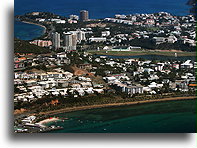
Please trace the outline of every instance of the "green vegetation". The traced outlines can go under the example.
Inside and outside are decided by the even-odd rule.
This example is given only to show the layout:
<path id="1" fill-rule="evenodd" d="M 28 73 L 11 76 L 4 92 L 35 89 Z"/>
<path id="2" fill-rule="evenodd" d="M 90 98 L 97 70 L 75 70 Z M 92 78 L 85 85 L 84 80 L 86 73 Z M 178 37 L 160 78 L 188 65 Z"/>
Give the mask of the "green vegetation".
<path id="1" fill-rule="evenodd" d="M 184 51 L 189 52 L 195 52 L 196 51 L 196 47 L 195 46 L 191 47 L 191 46 L 184 44 L 176 43 L 172 44 L 164 43 L 162 44 L 160 44 L 156 46 L 156 48 L 161 50 L 172 49 Z"/>
<path id="2" fill-rule="evenodd" d="M 192 92 L 185 93 L 181 92 L 171 93 L 164 93 L 155 95 L 137 94 L 136 94 L 131 97 L 129 97 L 125 94 L 120 92 L 116 94 L 116 93 L 111 92 L 104 94 L 96 94 L 88 95 L 81 97 L 74 97 L 73 93 L 72 95 L 71 93 L 68 97 L 58 96 L 45 96 L 42 98 L 30 103 L 28 102 L 24 102 L 20 101 L 15 104 L 14 109 L 18 109 L 22 108 L 27 109 L 32 112 L 38 112 L 36 113 L 42 112 L 49 111 L 71 107 L 85 106 L 92 105 L 97 105 L 115 103 L 122 103 L 140 101 L 152 100 L 156 100 L 164 98 L 176 97 L 193 96 L 194 96 L 194 92 L 190 91 Z M 55 105 L 50 103 L 54 100 L 58 100 L 58 104 Z M 75 96 L 77 93 L 76 91 Z M 165 91 L 166 90 L 162 91 L 165 92 Z"/>
<path id="3" fill-rule="evenodd" d="M 51 51 L 47 48 L 40 47 L 29 43 L 30 42 L 26 41 L 15 39 L 14 42 L 14 53 L 28 53 L 41 54 L 50 53 Z"/>
<path id="4" fill-rule="evenodd" d="M 165 51 L 165 52 L 160 51 L 148 50 L 130 51 L 108 51 L 106 54 L 106 51 L 100 51 L 92 50 L 88 50 L 90 51 L 86 51 L 92 54 L 103 55 L 108 55 L 123 56 L 130 56 L 145 55 L 159 55 L 170 56 L 174 56 L 175 54 L 176 53 L 179 55 L 177 56 L 196 56 L 196 52 L 170 52 L 169 50 L 169 52 Z"/>

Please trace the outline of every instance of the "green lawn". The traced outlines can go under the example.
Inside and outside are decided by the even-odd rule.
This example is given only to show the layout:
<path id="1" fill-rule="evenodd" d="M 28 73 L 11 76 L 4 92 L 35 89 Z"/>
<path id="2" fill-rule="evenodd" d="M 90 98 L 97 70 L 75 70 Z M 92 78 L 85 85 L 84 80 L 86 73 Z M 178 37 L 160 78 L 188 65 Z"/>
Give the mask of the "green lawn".
<path id="1" fill-rule="evenodd" d="M 100 51 L 92 50 L 87 52 L 93 54 L 108 55 L 124 56 L 129 56 L 144 55 L 159 55 L 172 56 L 176 55 L 174 54 L 177 53 L 178 56 L 196 56 L 196 52 L 175 52 L 174 51 L 172 52 L 168 51 L 170 52 L 154 51 L 106 51 L 108 52 L 104 51 Z"/>

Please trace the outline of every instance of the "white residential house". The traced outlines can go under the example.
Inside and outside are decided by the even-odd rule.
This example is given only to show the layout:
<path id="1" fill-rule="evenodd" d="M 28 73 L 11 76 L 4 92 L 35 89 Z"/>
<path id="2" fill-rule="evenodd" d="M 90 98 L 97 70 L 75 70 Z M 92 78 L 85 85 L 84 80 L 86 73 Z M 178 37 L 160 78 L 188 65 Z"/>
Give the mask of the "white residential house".
<path id="1" fill-rule="evenodd" d="M 104 37 L 92 37 L 88 39 L 90 40 L 88 41 L 93 42 L 105 42 L 107 39 Z"/>
<path id="2" fill-rule="evenodd" d="M 59 89 L 55 89 L 59 92 L 59 94 L 63 96 L 67 95 L 67 92 L 68 88 L 63 88 Z"/>
<path id="3" fill-rule="evenodd" d="M 99 93 L 99 94 L 104 92 L 104 90 L 102 89 L 93 89 L 93 91 Z"/>
<path id="4" fill-rule="evenodd" d="M 110 35 L 110 31 L 103 31 L 102 33 L 102 37 L 106 37 Z"/>
<path id="5" fill-rule="evenodd" d="M 192 64 L 191 60 L 189 60 L 185 61 L 185 62 L 181 64 L 181 68 L 188 69 L 194 68 L 193 67 L 193 62 Z"/>
<path id="6" fill-rule="evenodd" d="M 73 73 L 69 72 L 63 72 L 63 78 L 68 80 L 72 78 L 73 77 Z"/>
<path id="7" fill-rule="evenodd" d="M 153 37 L 154 42 L 155 40 L 156 45 L 163 43 L 165 43 L 165 38 L 163 37 Z"/>
<path id="8" fill-rule="evenodd" d="M 24 82 L 28 85 L 26 86 L 35 86 L 37 83 L 37 81 L 33 80 L 28 80 Z"/>
<path id="9" fill-rule="evenodd" d="M 154 72 L 154 70 L 150 68 L 144 68 L 144 72 L 148 72 L 150 74 L 152 72 Z"/>
<path id="10" fill-rule="evenodd" d="M 158 84 L 155 82 L 153 82 L 149 85 L 147 86 L 152 89 L 155 88 L 159 88 L 163 87 L 163 84 Z"/>
<path id="11" fill-rule="evenodd" d="M 79 84 L 72 84 L 71 87 L 74 88 L 78 88 L 76 89 L 81 88 L 81 85 Z"/>
<path id="12" fill-rule="evenodd" d="M 84 96 L 85 95 L 85 91 L 82 89 L 77 89 L 76 91 L 78 92 L 80 96 Z"/>
<path id="13" fill-rule="evenodd" d="M 150 77 L 148 79 L 152 81 L 153 80 L 158 80 L 160 78 L 156 75 L 150 75 Z"/>
<path id="14" fill-rule="evenodd" d="M 172 35 L 167 38 L 166 39 L 168 43 L 175 43 L 177 40 L 178 39 L 174 36 Z"/>
<path id="15" fill-rule="evenodd" d="M 143 87 L 141 86 L 128 86 L 125 88 L 125 92 L 128 94 L 132 95 L 137 93 L 142 94 L 143 92 Z"/>
<path id="16" fill-rule="evenodd" d="M 36 116 L 32 116 L 34 115 L 27 117 L 22 120 L 20 120 L 24 123 L 32 123 L 36 118 Z"/>
<path id="17" fill-rule="evenodd" d="M 89 87 L 89 88 L 84 91 L 87 92 L 89 94 L 95 93 L 94 92 L 92 87 Z"/>

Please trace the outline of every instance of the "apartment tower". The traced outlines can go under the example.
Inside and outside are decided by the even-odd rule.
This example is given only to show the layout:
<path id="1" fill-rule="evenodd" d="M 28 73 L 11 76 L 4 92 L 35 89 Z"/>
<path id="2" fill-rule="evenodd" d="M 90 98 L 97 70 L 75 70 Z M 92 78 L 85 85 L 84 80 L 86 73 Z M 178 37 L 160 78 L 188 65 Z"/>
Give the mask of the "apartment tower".
<path id="1" fill-rule="evenodd" d="M 81 10 L 80 13 L 80 20 L 83 21 L 88 21 L 89 19 L 89 14 L 87 10 Z"/>
<path id="2" fill-rule="evenodd" d="M 75 34 L 73 34 L 69 32 L 67 33 L 63 33 L 64 39 L 64 44 L 65 50 L 76 50 L 77 40 L 77 35 Z"/>
<path id="3" fill-rule="evenodd" d="M 56 32 L 52 34 L 52 44 L 55 49 L 56 50 L 60 48 L 60 34 Z"/>

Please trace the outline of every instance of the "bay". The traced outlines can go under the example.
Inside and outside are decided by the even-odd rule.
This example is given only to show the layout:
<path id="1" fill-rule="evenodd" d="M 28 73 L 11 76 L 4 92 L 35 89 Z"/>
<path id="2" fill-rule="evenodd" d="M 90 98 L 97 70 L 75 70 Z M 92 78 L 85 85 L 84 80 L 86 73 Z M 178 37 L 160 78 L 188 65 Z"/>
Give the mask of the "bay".
<path id="1" fill-rule="evenodd" d="M 14 23 L 14 34 L 15 38 L 17 38 L 23 40 L 31 40 L 35 38 L 40 37 L 44 32 L 44 28 L 40 26 L 32 24 L 29 24 L 18 21 L 15 20 Z"/>
<path id="2" fill-rule="evenodd" d="M 64 113 L 58 114 L 54 116 L 62 118 L 69 118 L 63 122 L 54 123 L 50 123 L 50 124 L 62 126 L 64 129 L 59 130 L 55 131 L 51 131 L 51 133 L 192 133 L 196 132 L 196 100 L 181 100 L 179 101 L 156 102 L 154 103 L 144 104 L 125 106 L 113 107 L 93 109 Z"/>

